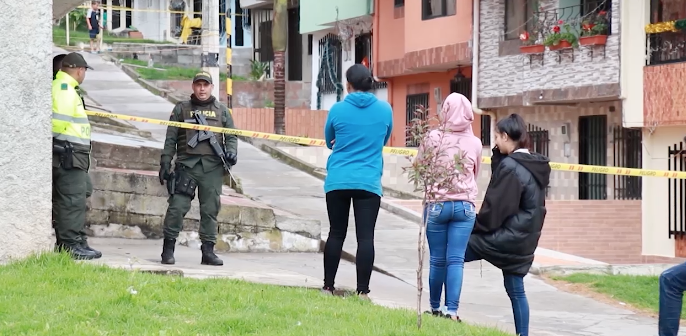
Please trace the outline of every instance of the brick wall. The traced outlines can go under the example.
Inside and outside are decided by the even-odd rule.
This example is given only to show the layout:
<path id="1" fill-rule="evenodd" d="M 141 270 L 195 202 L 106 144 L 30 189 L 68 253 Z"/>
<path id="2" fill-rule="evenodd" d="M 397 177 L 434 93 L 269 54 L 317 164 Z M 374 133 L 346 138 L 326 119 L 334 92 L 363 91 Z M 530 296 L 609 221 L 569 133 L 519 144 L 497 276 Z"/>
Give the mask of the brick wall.
<path id="1" fill-rule="evenodd" d="M 669 258 L 661 258 L 642 256 L 642 241 L 641 200 L 618 201 L 612 200 L 577 200 L 573 201 L 546 201 L 547 214 L 545 219 L 543 232 L 539 243 L 539 247 L 610 263 L 620 263 L 618 264 L 653 262 L 658 259 L 665 260 Z M 479 200 L 477 207 L 482 206 Z"/>
<path id="2" fill-rule="evenodd" d="M 303 109 L 286 109 L 286 135 L 323 139 L 324 137 L 324 126 L 328 111 Z M 270 108 L 235 108 L 233 111 L 234 122 L 239 129 L 270 133 L 274 133 L 274 110 Z"/>
<path id="3" fill-rule="evenodd" d="M 644 67 L 644 120 L 647 127 L 654 127 L 666 125 L 686 125 L 686 115 L 682 112 L 686 107 L 686 89 L 683 85 L 683 81 L 686 75 L 686 63 L 669 64 Z"/>
<path id="4" fill-rule="evenodd" d="M 517 53 L 506 56 L 500 56 L 502 47 L 511 41 L 501 41 L 505 28 L 504 20 L 505 16 L 505 0 L 482 0 L 480 12 L 480 32 L 479 97 L 498 97 L 515 95 L 527 91 L 541 89 L 556 89 L 566 87 L 618 83 L 620 74 L 619 21 L 620 7 L 619 0 L 612 0 L 612 34 L 608 39 L 606 49 L 606 57 L 602 58 L 602 50 L 596 50 L 596 54 L 593 60 L 585 46 L 574 51 L 574 61 L 569 55 L 564 55 L 558 64 L 556 52 L 545 52 L 543 65 L 535 59 L 530 67 L 528 57 Z M 558 8 L 558 0 L 541 0 L 540 4 L 545 11 Z"/>
<path id="5" fill-rule="evenodd" d="M 269 104 L 273 104 L 274 81 L 268 80 L 266 81 L 233 81 L 233 99 L 232 103 L 234 108 L 264 108 Z M 307 82 L 293 81 L 286 81 L 286 108 L 292 108 L 307 109 L 310 107 L 311 95 L 311 83 Z M 178 95 L 185 96 L 189 96 L 192 92 L 192 85 L 190 80 L 176 80 L 172 81 L 154 81 L 158 87 L 175 91 Z M 220 98 L 224 103 L 226 100 L 226 82 L 219 83 Z"/>

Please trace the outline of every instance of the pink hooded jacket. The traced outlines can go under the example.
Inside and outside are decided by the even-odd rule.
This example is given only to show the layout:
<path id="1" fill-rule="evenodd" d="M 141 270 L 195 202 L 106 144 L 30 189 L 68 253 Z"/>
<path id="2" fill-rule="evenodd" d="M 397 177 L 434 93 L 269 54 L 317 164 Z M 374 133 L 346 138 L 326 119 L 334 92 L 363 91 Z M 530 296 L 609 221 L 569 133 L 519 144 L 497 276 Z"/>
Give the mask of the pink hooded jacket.
<path id="1" fill-rule="evenodd" d="M 439 151 L 444 151 L 439 163 L 449 167 L 454 167 L 454 155 L 461 155 L 464 169 L 458 178 L 456 178 L 453 187 L 448 190 L 436 190 L 437 201 L 468 201 L 474 203 L 478 195 L 477 182 L 476 182 L 480 167 L 482 150 L 482 141 L 473 134 L 472 124 L 474 120 L 474 115 L 471 104 L 465 96 L 457 93 L 451 93 L 443 103 L 441 115 L 442 124 L 439 128 L 430 132 L 427 139 L 419 148 L 420 152 L 427 148 L 440 148 Z"/>

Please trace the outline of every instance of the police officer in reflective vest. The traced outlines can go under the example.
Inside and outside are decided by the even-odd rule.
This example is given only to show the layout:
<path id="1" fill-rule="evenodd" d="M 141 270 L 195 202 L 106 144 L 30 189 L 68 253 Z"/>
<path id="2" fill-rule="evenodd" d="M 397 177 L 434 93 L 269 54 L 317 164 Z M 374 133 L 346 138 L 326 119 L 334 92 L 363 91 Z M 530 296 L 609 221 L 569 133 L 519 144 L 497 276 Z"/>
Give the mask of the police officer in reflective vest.
<path id="1" fill-rule="evenodd" d="M 53 144 L 53 218 L 56 231 L 61 247 L 72 255 L 76 259 L 92 259 L 102 257 L 101 253 L 91 248 L 88 244 L 84 228 L 86 219 L 86 200 L 88 189 L 88 171 L 90 167 L 91 127 L 85 111 L 79 87 L 85 78 L 87 69 L 92 69 L 81 55 L 77 53 L 70 53 L 63 58 L 61 70 L 57 73 L 52 85 L 52 99 L 53 109 L 52 122 Z"/>
<path id="2" fill-rule="evenodd" d="M 191 202 L 197 194 L 200 205 L 200 222 L 199 235 L 202 253 L 201 264 L 220 266 L 224 263 L 214 252 L 217 234 L 217 217 L 221 204 L 220 198 L 225 171 L 221 160 L 212 148 L 208 139 L 191 146 L 188 142 L 200 133 L 194 130 L 169 126 L 167 130 L 159 174 L 161 185 L 166 181 L 170 194 L 168 202 L 169 205 L 164 220 L 164 242 L 161 258 L 162 264 L 175 264 L 174 251 L 177 238 L 183 227 L 183 219 L 191 207 Z M 202 114 L 210 126 L 229 128 L 235 128 L 233 120 L 226 106 L 222 104 L 212 95 L 213 83 L 210 73 L 200 72 L 193 79 L 191 100 L 177 103 L 171 114 L 170 121 L 187 122 L 195 122 L 195 114 Z M 233 135 L 213 133 L 218 143 L 223 145 L 224 158 L 229 165 L 234 166 L 237 161 L 237 137 Z M 176 154 L 175 166 L 172 174 L 170 163 Z M 176 187 L 170 188 L 170 184 Z"/>

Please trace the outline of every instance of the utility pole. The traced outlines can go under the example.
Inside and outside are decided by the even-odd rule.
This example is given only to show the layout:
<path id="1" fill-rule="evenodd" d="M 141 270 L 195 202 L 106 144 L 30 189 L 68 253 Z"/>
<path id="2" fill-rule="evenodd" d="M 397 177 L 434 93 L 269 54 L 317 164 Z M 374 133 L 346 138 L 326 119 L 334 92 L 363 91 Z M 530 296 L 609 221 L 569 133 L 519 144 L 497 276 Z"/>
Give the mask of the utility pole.
<path id="1" fill-rule="evenodd" d="M 275 81 L 274 88 L 274 132 L 277 134 L 285 134 L 285 89 L 286 85 L 285 80 L 285 53 L 287 46 L 287 39 L 288 19 L 287 10 L 288 0 L 274 0 L 274 16 L 272 30 L 272 47 L 274 54 L 274 77 Z"/>
<path id="2" fill-rule="evenodd" d="M 212 93 L 214 97 L 219 98 L 219 88 L 220 82 L 218 61 L 219 57 L 219 0 L 203 0 L 202 5 L 202 33 L 201 37 L 202 45 L 202 57 L 201 61 L 202 71 L 210 74 L 213 80 L 214 86 Z"/>

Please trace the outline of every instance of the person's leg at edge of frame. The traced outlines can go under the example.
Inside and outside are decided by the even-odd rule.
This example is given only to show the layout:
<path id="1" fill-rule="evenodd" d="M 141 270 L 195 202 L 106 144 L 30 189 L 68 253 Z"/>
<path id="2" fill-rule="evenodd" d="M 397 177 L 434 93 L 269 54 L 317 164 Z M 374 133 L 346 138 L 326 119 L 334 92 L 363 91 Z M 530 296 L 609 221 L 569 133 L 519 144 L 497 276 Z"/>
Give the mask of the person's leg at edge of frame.
<path id="1" fill-rule="evenodd" d="M 362 190 L 358 190 L 354 192 L 352 202 L 356 228 L 357 248 L 356 254 L 357 294 L 366 300 L 369 292 L 369 285 L 373 269 L 375 257 L 374 236 L 376 223 L 380 207 L 380 196 L 370 192 Z"/>
<path id="2" fill-rule="evenodd" d="M 201 242 L 202 257 L 201 264 L 205 265 L 222 266 L 224 262 L 214 253 L 214 247 L 216 243 L 217 231 L 217 216 L 221 207 L 221 192 L 224 170 L 222 166 L 218 166 L 207 172 L 203 171 L 203 165 L 199 162 L 189 173 L 198 182 L 197 193 L 200 205 L 200 228 L 199 235 Z"/>
<path id="3" fill-rule="evenodd" d="M 429 266 L 430 314 L 437 316 L 442 315 L 440 309 L 441 298 L 446 277 L 446 258 L 447 240 L 447 224 L 446 220 L 442 214 L 444 210 L 446 214 L 450 213 L 446 207 L 448 207 L 452 210 L 452 202 L 442 202 L 440 203 L 427 205 L 423 211 L 423 215 L 426 220 L 427 225 L 426 230 L 426 237 L 429 249 Z"/>
<path id="4" fill-rule="evenodd" d="M 465 253 L 467 246 L 474 224 L 476 213 L 473 205 L 468 202 L 453 202 L 452 220 L 448 224 L 447 234 L 446 263 L 446 302 L 447 312 L 450 317 L 459 321 L 458 313 L 459 304 L 463 282 Z"/>
<path id="5" fill-rule="evenodd" d="M 161 264 L 175 264 L 175 260 L 174 255 L 176 240 L 183 227 L 183 219 L 191 207 L 191 199 L 189 196 L 177 193 L 168 197 L 168 207 L 164 218 L 163 227 L 164 240 L 163 251 L 161 255 Z"/>
<path id="6" fill-rule="evenodd" d="M 330 231 L 324 249 L 323 261 L 324 267 L 324 285 L 322 289 L 324 293 L 333 294 L 335 287 L 335 279 L 340 262 L 342 251 L 344 241 L 346 237 L 351 203 L 351 197 L 348 190 L 334 190 L 326 193 L 326 198 L 327 210 L 330 226 Z"/>
<path id="7" fill-rule="evenodd" d="M 529 306 L 524 287 L 524 276 L 503 272 L 504 284 L 507 294 L 511 301 L 514 318 L 516 335 L 520 336 L 529 336 Z"/>
<path id="8" fill-rule="evenodd" d="M 682 263 L 666 270 L 659 276 L 659 323 L 658 321 L 659 336 L 677 336 L 678 334 L 683 302 L 683 294 L 686 289 L 686 263 Z"/>

